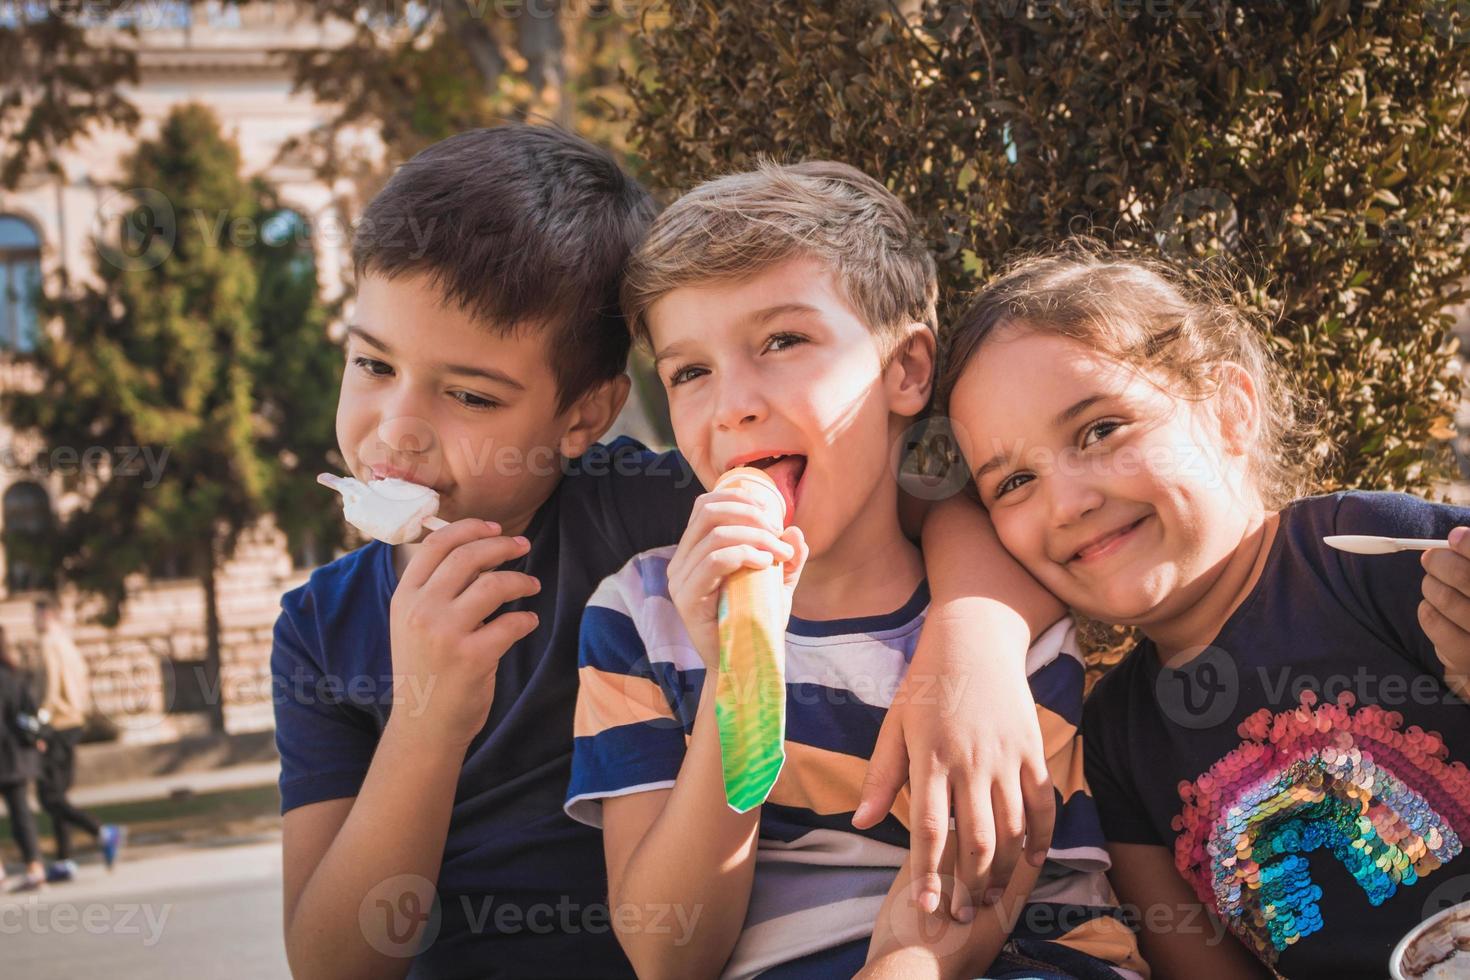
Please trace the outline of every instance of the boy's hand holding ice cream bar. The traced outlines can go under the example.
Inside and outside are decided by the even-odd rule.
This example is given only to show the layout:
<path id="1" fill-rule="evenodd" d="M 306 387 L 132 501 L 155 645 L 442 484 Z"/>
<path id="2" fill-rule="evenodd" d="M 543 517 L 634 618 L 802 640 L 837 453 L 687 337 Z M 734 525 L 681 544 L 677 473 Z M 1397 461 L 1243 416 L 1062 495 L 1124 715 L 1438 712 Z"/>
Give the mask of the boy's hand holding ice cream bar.
<path id="1" fill-rule="evenodd" d="M 435 516 L 439 503 L 438 493 L 430 488 L 395 478 L 372 480 L 365 484 L 359 480 L 323 473 L 318 476 L 318 482 L 341 493 L 345 519 L 366 535 L 389 544 L 401 544 L 416 541 L 423 534 L 445 526 L 447 522 Z"/>
<path id="2" fill-rule="evenodd" d="M 808 552 L 800 529 L 788 525 L 794 501 L 793 464 L 799 479 L 799 459 L 787 465 L 774 458 L 767 468 L 734 466 L 717 479 L 712 490 L 697 500 L 685 533 L 667 568 L 669 594 L 707 670 L 704 713 L 718 730 L 726 801 L 734 811 L 744 813 L 764 801 L 784 764 L 785 686 L 785 633 L 794 588 Z"/>

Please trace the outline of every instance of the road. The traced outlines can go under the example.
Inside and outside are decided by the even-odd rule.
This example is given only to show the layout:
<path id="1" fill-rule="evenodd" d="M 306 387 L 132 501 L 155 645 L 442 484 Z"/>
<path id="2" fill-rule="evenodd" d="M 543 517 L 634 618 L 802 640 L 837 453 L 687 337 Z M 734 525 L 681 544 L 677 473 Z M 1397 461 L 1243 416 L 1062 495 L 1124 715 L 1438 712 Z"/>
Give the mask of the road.
<path id="1" fill-rule="evenodd" d="M 281 940 L 280 841 L 270 838 L 129 851 L 111 875 L 98 864 L 84 864 L 76 881 L 27 895 L 0 895 L 0 971 L 9 980 L 127 980 L 131 978 L 188 977 L 192 980 L 286 980 L 289 976 Z"/>

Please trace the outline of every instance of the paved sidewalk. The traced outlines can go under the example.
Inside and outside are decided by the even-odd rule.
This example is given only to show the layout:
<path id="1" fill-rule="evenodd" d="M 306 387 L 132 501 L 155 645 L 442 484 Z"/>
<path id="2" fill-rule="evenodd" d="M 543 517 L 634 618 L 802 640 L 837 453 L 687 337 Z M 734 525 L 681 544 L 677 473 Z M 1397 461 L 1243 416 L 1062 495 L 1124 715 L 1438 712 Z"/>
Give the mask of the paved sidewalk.
<path id="1" fill-rule="evenodd" d="M 228 841 L 143 852 L 127 851 L 113 874 L 94 864 L 83 865 L 76 882 L 49 886 L 39 893 L 0 895 L 0 974 L 30 980 L 74 980 L 81 977 L 120 980 L 183 976 L 194 980 L 274 980 L 289 977 L 281 935 L 280 841 L 274 834 L 250 840 Z"/>

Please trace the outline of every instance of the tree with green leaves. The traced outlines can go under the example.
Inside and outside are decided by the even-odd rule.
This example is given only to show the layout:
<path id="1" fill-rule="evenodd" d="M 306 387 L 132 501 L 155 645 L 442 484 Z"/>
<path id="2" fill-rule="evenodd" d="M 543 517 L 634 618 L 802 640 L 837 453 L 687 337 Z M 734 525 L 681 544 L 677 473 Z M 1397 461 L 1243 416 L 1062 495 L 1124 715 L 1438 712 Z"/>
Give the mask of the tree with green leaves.
<path id="1" fill-rule="evenodd" d="M 1370 5 L 1340 0 L 1185 0 L 1144 4 L 1091 0 L 915 0 L 901 4 L 855 0 L 693 0 L 668 6 L 641 38 L 633 135 L 658 183 L 677 190 L 767 155 L 783 160 L 832 157 L 882 178 L 926 222 L 951 304 L 980 283 L 1010 255 L 1086 232 L 1110 244 L 1164 254 L 1187 265 L 1226 264 L 1236 270 L 1240 300 L 1266 312 L 1281 357 L 1327 409 L 1318 453 L 1328 460 L 1328 490 L 1340 487 L 1425 491 L 1446 471 L 1444 447 L 1461 389 L 1452 364 L 1451 307 L 1464 300 L 1470 243 L 1470 25 L 1463 4 L 1432 0 Z"/>
<path id="2" fill-rule="evenodd" d="M 6 394 L 2 408 L 17 429 L 34 431 L 48 450 L 71 446 L 85 459 L 90 446 L 111 452 L 111 461 L 62 476 L 84 500 L 45 541 L 6 540 L 29 560 L 45 562 L 84 592 L 104 599 L 103 623 L 117 623 L 133 577 L 167 556 L 184 556 L 203 581 L 205 605 L 206 660 L 201 684 L 207 693 L 220 692 L 219 568 L 232 556 L 243 533 L 292 494 L 301 495 L 332 443 L 330 408 L 322 407 L 340 379 L 340 360 L 326 336 L 314 279 L 292 254 L 260 238 L 280 210 L 240 175 L 239 152 L 204 106 L 182 106 L 166 118 L 156 139 L 140 144 L 127 166 L 124 186 L 135 190 L 115 199 L 116 236 L 98 242 L 97 279 L 50 298 L 42 312 L 59 321 L 60 330 L 42 338 L 32 358 L 41 380 L 37 389 Z M 331 534 L 331 509 L 313 526 L 300 508 L 285 509 L 287 526 Z M 210 697 L 213 725 L 223 727 L 222 698 Z M 294 466 L 284 466 L 279 455 L 287 445 L 298 455 Z M 156 460 L 155 468 L 127 464 L 130 459 Z"/>
<path id="3" fill-rule="evenodd" d="M 622 82 L 640 3 L 626 0 L 430 0 L 421 4 L 396 0 L 312 0 L 295 6 L 303 16 L 344 30 L 346 41 L 329 47 L 288 48 L 278 52 L 296 86 L 334 108 L 326 126 L 285 152 L 306 152 L 323 178 L 354 177 L 370 193 L 384 176 L 381 167 L 357 158 L 338 136 L 351 127 L 368 126 L 387 146 L 389 161 L 402 161 L 431 143 L 463 130 L 510 119 L 547 118 L 615 150 L 627 150 L 620 119 L 628 101 Z M 139 43 L 152 26 L 178 26 L 196 15 L 193 3 L 173 3 L 0 4 L 0 185 L 13 187 L 28 170 L 54 167 L 55 153 L 99 126 L 135 127 L 141 116 L 120 86 L 139 84 Z M 242 15 L 263 3 L 241 0 Z"/>

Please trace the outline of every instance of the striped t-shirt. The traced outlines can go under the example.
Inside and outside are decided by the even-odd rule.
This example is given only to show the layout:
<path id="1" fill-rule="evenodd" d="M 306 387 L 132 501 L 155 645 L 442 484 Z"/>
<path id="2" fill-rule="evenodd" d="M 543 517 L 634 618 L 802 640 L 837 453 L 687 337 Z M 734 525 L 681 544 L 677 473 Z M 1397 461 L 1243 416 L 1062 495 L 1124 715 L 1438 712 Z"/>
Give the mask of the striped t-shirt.
<path id="1" fill-rule="evenodd" d="M 923 583 L 903 607 L 886 615 L 831 621 L 790 620 L 786 636 L 786 761 L 760 816 L 757 862 L 745 926 L 724 972 L 725 977 L 750 977 L 783 965 L 780 976 L 849 976 L 862 964 L 877 915 L 909 848 L 909 790 L 901 791 L 890 814 L 871 829 L 858 831 L 851 822 L 882 721 L 913 655 L 930 597 Z M 666 573 L 673 546 L 641 553 L 601 584 L 587 606 L 581 630 L 574 750 L 566 813 L 578 820 L 601 827 L 601 799 L 673 787 L 691 736 L 706 671 L 669 596 Z M 1040 637 L 1028 653 L 1027 670 L 1038 709 L 1057 806 L 1053 846 L 1014 937 L 1054 942 L 1117 965 L 1123 977 L 1141 968 L 1133 936 L 1121 920 L 1104 873 L 1109 864 L 1094 807 L 1084 784 L 1078 725 L 1084 674 L 1071 620 L 1063 620 Z M 908 696 L 942 705 L 963 678 L 940 677 L 929 691 L 915 685 Z"/>

